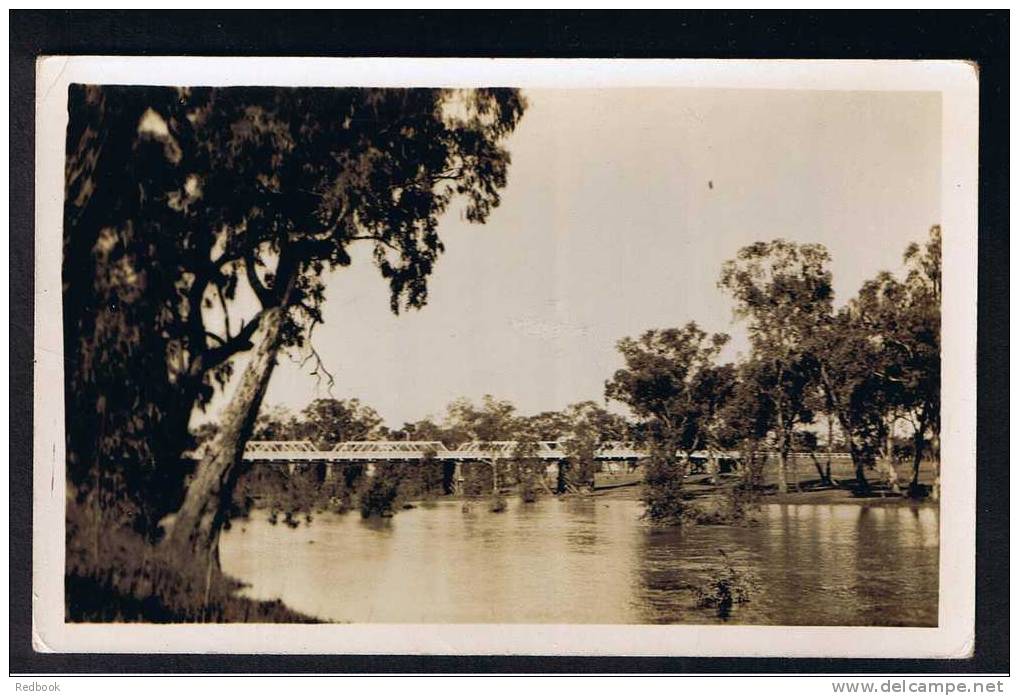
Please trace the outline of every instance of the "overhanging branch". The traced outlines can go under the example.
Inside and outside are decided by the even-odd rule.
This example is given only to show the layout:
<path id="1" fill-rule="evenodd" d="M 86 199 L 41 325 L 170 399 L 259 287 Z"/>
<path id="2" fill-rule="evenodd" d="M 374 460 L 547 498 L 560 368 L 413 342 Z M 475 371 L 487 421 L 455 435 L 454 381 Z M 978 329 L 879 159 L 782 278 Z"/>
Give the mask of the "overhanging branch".
<path id="1" fill-rule="evenodd" d="M 308 354 L 301 360 L 300 365 L 302 368 L 312 360 L 314 364 L 314 368 L 310 373 L 316 377 L 316 385 L 320 384 L 323 378 L 326 382 L 327 393 L 332 397 L 332 390 L 335 385 L 335 377 L 325 366 L 325 364 L 320 355 L 314 346 L 313 339 L 314 328 L 321 322 L 313 319 L 308 331 L 307 342 Z"/>

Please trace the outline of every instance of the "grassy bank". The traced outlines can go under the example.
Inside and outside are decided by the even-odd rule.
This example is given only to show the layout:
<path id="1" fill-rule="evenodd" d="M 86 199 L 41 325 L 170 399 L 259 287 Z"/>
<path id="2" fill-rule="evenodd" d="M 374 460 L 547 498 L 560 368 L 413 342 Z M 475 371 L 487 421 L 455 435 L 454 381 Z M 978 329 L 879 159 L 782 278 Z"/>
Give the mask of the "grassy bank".
<path id="1" fill-rule="evenodd" d="M 230 623 L 237 622 L 260 623 L 315 623 L 317 620 L 289 609 L 280 601 L 257 601 L 237 596 L 232 592 L 217 591 L 206 601 L 202 592 L 194 596 L 165 586 L 153 591 L 148 580 L 123 581 L 123 573 L 119 571 L 115 574 L 108 572 L 98 572 L 85 575 L 76 572 L 65 575 L 65 598 L 68 622 L 102 623 L 115 622 L 172 623 Z M 127 574 L 143 577 L 147 574 L 134 569 Z M 225 583 L 237 587 L 236 583 Z"/>
<path id="2" fill-rule="evenodd" d="M 73 506 L 69 506 L 66 563 L 64 583 L 65 617 L 68 622 L 118 622 L 185 623 L 217 622 L 312 623 L 315 619 L 291 610 L 279 601 L 256 601 L 239 596 L 240 583 L 203 563 L 200 567 L 178 568 L 167 562 L 157 547 L 127 529 L 105 527 L 99 535 L 90 524 L 89 516 Z"/>
<path id="3" fill-rule="evenodd" d="M 932 505 L 938 504 L 926 498 L 919 500 L 906 495 L 910 481 L 899 479 L 901 491 L 897 494 L 873 472 L 868 472 L 868 478 L 871 488 L 867 494 L 860 494 L 856 489 L 851 467 L 833 467 L 833 484 L 823 484 L 812 466 L 809 472 L 801 471 L 798 479 L 794 474 L 787 477 L 787 492 L 781 494 L 778 489 L 776 470 L 770 466 L 765 469 L 764 483 L 758 491 L 760 503 L 782 504 L 819 505 L 843 504 L 850 505 L 915 505 L 919 504 Z M 715 497 L 726 488 L 735 484 L 738 480 L 735 475 L 720 475 L 718 484 L 713 484 L 707 474 L 694 474 L 688 476 L 684 484 L 684 492 L 693 499 Z M 631 486 L 595 491 L 595 496 L 616 499 L 640 499 L 641 484 Z M 934 480 L 933 468 L 928 465 L 921 469 L 920 484 L 928 489 Z"/>

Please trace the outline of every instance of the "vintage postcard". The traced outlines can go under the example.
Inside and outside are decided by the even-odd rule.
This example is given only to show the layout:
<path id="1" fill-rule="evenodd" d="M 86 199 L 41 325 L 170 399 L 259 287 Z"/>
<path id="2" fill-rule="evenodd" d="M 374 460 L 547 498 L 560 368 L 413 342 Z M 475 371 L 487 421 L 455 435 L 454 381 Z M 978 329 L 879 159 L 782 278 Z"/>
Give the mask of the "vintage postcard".
<path id="1" fill-rule="evenodd" d="M 34 637 L 39 651 L 438 654 L 967 657 L 974 632 L 977 70 L 964 62 L 171 58 L 53 56 L 37 64 Z"/>

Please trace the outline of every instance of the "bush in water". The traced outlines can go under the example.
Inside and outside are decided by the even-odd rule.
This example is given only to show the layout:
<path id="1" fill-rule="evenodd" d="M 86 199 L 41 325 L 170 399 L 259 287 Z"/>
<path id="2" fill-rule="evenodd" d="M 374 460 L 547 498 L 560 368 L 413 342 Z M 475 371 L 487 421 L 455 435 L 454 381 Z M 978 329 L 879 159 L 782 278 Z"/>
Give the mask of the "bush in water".
<path id="1" fill-rule="evenodd" d="M 694 589 L 697 599 L 697 606 L 702 607 L 714 607 L 719 618 L 728 619 L 734 605 L 748 603 L 759 589 L 758 580 L 752 571 L 735 567 L 724 550 L 718 549 L 724 561 L 721 566 L 713 570 L 713 577 L 701 586 Z"/>

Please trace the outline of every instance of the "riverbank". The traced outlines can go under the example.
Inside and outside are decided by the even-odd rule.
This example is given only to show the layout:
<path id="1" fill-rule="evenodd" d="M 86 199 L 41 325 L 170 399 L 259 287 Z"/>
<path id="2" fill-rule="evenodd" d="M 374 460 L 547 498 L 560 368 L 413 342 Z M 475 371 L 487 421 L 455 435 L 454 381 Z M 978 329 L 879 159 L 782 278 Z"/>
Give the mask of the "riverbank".
<path id="1" fill-rule="evenodd" d="M 819 505 L 898 505 L 921 506 L 937 506 L 937 502 L 928 498 L 918 499 L 884 490 L 876 490 L 867 495 L 857 495 L 852 489 L 833 487 L 821 488 L 783 493 L 774 492 L 762 495 L 761 502 L 776 504 Z"/>
<path id="2" fill-rule="evenodd" d="M 143 570 L 127 567 L 116 572 L 100 571 L 83 575 L 75 572 L 65 575 L 65 598 L 66 620 L 71 623 L 318 623 L 318 620 L 289 608 L 280 600 L 255 600 L 240 596 L 237 592 L 244 587 L 241 583 L 224 576 L 220 582 L 221 588 L 206 600 L 201 593 L 182 593 L 179 588 L 188 584 L 184 581 L 180 586 L 167 574 L 161 589 L 153 591 L 150 581 L 142 579 L 148 574 Z"/>
<path id="3" fill-rule="evenodd" d="M 99 536 L 88 526 L 89 518 L 74 506 L 68 506 L 68 522 L 71 527 L 68 537 L 64 580 L 65 620 L 70 623 L 235 623 L 316 623 L 317 619 L 291 609 L 279 600 L 254 600 L 239 595 L 245 584 L 215 568 L 177 567 L 164 557 L 157 546 L 124 528 L 105 528 Z"/>
<path id="4" fill-rule="evenodd" d="M 801 482 L 800 490 L 791 489 L 785 493 L 779 493 L 776 486 L 766 486 L 759 491 L 759 502 L 763 504 L 808 505 L 881 505 L 938 506 L 937 502 L 928 498 L 918 499 L 910 497 L 904 493 L 897 494 L 875 481 L 869 494 L 861 495 L 850 485 L 843 486 L 825 485 L 816 480 Z M 723 482 L 718 485 L 709 484 L 707 475 L 696 475 L 688 479 L 685 489 L 692 499 L 710 498 L 721 493 L 724 487 L 733 483 L 723 477 Z M 640 500 L 642 484 L 593 491 L 590 495 L 600 498 L 627 500 Z M 903 491 L 909 486 L 903 485 Z"/>

